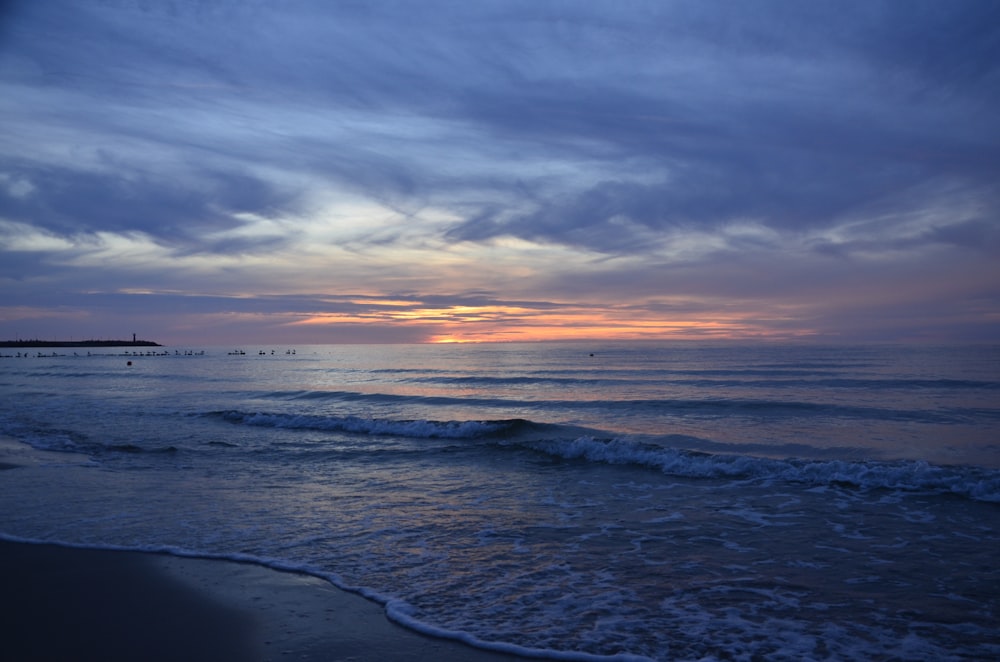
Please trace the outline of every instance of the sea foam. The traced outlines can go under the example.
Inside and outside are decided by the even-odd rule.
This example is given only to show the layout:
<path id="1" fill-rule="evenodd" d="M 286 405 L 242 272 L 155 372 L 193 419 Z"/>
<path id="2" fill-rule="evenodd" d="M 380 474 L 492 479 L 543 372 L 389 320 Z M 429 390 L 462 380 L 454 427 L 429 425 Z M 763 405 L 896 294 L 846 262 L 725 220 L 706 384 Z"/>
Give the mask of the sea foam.
<path id="1" fill-rule="evenodd" d="M 904 461 L 884 462 L 872 461 L 777 459 L 743 455 L 715 454 L 663 447 L 620 438 L 604 439 L 582 437 L 571 440 L 521 441 L 518 445 L 558 457 L 621 465 L 634 465 L 658 469 L 668 475 L 689 478 L 717 478 L 760 481 L 773 480 L 821 485 L 844 485 L 864 489 L 890 489 L 950 493 L 979 501 L 1000 502 L 1000 471 L 971 467 L 943 467 L 920 461 Z"/>

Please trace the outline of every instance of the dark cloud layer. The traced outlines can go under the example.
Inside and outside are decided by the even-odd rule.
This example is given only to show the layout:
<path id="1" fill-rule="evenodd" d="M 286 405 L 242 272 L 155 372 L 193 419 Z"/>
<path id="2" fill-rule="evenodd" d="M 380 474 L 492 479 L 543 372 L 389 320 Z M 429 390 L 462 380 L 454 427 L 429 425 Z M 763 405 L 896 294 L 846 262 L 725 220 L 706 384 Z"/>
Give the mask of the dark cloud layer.
<path id="1" fill-rule="evenodd" d="M 990 0 L 836 1 L 566 3 L 562 2 L 122 2 L 7 2 L 0 6 L 0 285 L 21 307 L 5 319 L 24 319 L 31 300 L 69 306 L 72 293 L 134 290 L 199 294 L 158 300 L 179 314 L 223 310 L 246 314 L 302 314 L 290 293 L 308 291 L 387 297 L 414 291 L 423 307 L 516 305 L 553 312 L 603 293 L 609 306 L 630 297 L 650 315 L 668 315 L 677 298 L 722 310 L 739 304 L 796 307 L 801 329 L 884 336 L 848 313 L 847 287 L 898 292 L 910 315 L 896 314 L 892 334 L 927 317 L 921 309 L 945 306 L 957 325 L 997 325 L 1000 203 L 1000 5 Z M 832 301 L 824 312 L 804 312 L 801 303 L 823 297 Z M 908 292 L 905 278 L 926 278 L 925 297 Z"/>

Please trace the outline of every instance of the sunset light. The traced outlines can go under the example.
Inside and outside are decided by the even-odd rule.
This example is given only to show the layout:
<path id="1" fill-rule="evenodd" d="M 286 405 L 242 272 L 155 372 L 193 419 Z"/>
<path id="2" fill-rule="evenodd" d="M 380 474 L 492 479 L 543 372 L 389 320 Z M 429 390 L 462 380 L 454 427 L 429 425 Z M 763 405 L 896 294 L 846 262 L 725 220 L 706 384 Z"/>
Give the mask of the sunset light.
<path id="1" fill-rule="evenodd" d="M 997 118 L 990 100 L 994 57 L 961 27 L 971 6 L 899 13 L 939 36 L 927 41 L 896 30 L 895 11 L 854 13 L 831 6 L 718 9 L 713 3 L 569 3 L 432 3 L 424 10 L 375 2 L 371 8 L 309 2 L 269 5 L 220 1 L 204 5 L 20 3 L 5 18 L 0 64 L 0 266 L 0 337 L 106 336 L 133 329 L 166 343 L 407 343 L 631 339 L 987 340 L 998 337 L 1000 264 L 996 185 Z"/>
<path id="2" fill-rule="evenodd" d="M 354 660 L 361 662 L 796 660 L 997 660 L 1000 640 L 1000 0 L 0 0 L 0 577 L 4 660 Z"/>

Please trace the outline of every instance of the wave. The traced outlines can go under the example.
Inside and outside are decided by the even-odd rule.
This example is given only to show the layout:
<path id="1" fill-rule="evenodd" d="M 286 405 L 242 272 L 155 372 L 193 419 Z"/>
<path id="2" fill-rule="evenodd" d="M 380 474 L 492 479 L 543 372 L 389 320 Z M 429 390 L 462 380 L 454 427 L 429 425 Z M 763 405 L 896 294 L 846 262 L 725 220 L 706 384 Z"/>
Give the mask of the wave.
<path id="1" fill-rule="evenodd" d="M 935 410 L 917 409 L 903 409 L 790 400 L 721 397 L 717 398 L 691 399 L 656 398 L 642 399 L 581 399 L 577 400 L 523 399 L 496 397 L 468 397 L 387 393 L 368 393 L 352 391 L 299 390 L 295 391 L 273 391 L 262 393 L 257 396 L 268 399 L 405 405 L 410 404 L 426 405 L 500 408 L 515 407 L 522 410 L 526 407 L 547 411 L 568 410 L 591 410 L 631 408 L 643 413 L 686 418 L 716 418 L 726 416 L 735 416 L 758 419 L 791 418 L 817 418 L 914 422 L 948 424 L 963 423 L 978 419 L 1000 419 L 1000 409 L 961 407 L 943 408 Z"/>
<path id="2" fill-rule="evenodd" d="M 82 379 L 107 376 L 108 372 L 75 372 L 53 371 L 41 372 L 43 371 L 26 371 L 28 372 L 19 373 L 21 376 L 33 378 L 47 378 L 54 377 L 59 379 L 82 378 Z"/>
<path id="3" fill-rule="evenodd" d="M 151 542 L 143 544 L 86 543 L 15 535 L 0 531 L 0 541 L 25 545 L 51 545 L 69 549 L 166 555 L 182 559 L 197 559 L 255 565 L 280 572 L 288 572 L 318 578 L 345 592 L 359 596 L 383 607 L 386 618 L 400 626 L 432 638 L 459 641 L 476 649 L 526 658 L 560 660 L 568 662 L 654 662 L 650 657 L 625 652 L 600 654 L 524 646 L 499 640 L 482 639 L 470 632 L 438 626 L 417 617 L 415 608 L 405 601 L 371 588 L 350 582 L 338 573 L 307 562 L 298 562 L 284 558 L 240 552 L 204 551 L 189 547 Z"/>
<path id="4" fill-rule="evenodd" d="M 975 500 L 1000 503 L 1000 471 L 975 467 L 952 467 L 935 465 L 922 461 L 903 460 L 894 462 L 835 460 L 776 459 L 746 455 L 714 454 L 682 449 L 669 448 L 622 438 L 602 439 L 591 437 L 580 437 L 570 440 L 525 440 L 501 443 L 520 447 L 562 458 L 617 465 L 631 465 L 655 469 L 667 475 L 687 478 L 741 480 L 758 482 L 779 481 L 824 486 L 844 486 L 865 489 L 886 489 L 948 493 Z"/>
<path id="5" fill-rule="evenodd" d="M 274 391 L 262 393 L 256 397 L 281 400 L 313 400 L 327 402 L 359 402 L 381 404 L 416 404 L 439 405 L 507 406 L 524 404 L 519 400 L 496 398 L 480 398 L 383 393 L 369 393 L 353 391 L 307 390 L 296 391 Z"/>
<path id="6" fill-rule="evenodd" d="M 979 467 L 944 466 L 913 460 L 885 461 L 871 460 L 780 458 L 744 453 L 708 452 L 690 449 L 691 445 L 704 445 L 705 440 L 677 435 L 662 438 L 663 445 L 624 437 L 602 438 L 589 433 L 597 432 L 567 425 L 546 424 L 523 419 L 450 421 L 381 419 L 352 416 L 332 416 L 245 412 L 229 410 L 206 414 L 235 424 L 277 428 L 328 431 L 375 436 L 404 436 L 414 438 L 484 440 L 488 446 L 505 448 L 516 447 L 565 459 L 616 465 L 630 465 L 657 470 L 667 475 L 686 478 L 760 482 L 778 481 L 813 485 L 948 493 L 975 500 L 1000 503 L 1000 471 Z M 766 453 L 769 449 L 753 444 L 742 451 Z"/>
<path id="7" fill-rule="evenodd" d="M 966 422 L 971 419 L 983 417 L 1000 419 L 1000 410 L 964 407 L 943 408 L 938 410 L 884 408 L 860 405 L 845 405 L 822 402 L 729 398 L 714 399 L 656 399 L 607 402 L 607 406 L 624 405 L 644 410 L 658 409 L 666 414 L 681 417 L 706 418 L 718 418 L 724 416 L 733 416 L 756 419 L 799 419 L 806 418 L 898 421 L 949 424 Z"/>
<path id="8" fill-rule="evenodd" d="M 402 436 L 422 438 L 468 439 L 511 433 L 519 429 L 539 425 L 523 419 L 450 421 L 377 419 L 354 416 L 334 416 L 228 411 L 209 412 L 208 416 L 217 417 L 232 423 L 265 427 L 342 432 L 378 436 Z"/>
<path id="9" fill-rule="evenodd" d="M 576 385 L 583 386 L 660 384 L 715 388 L 813 388 L 820 387 L 838 389 L 867 390 L 1000 390 L 1000 381 L 961 379 L 902 379 L 880 378 L 848 378 L 802 371 L 720 370 L 682 370 L 643 374 L 638 378 L 630 373 L 628 377 L 613 377 L 607 371 L 599 375 L 589 372 L 585 376 L 549 375 L 537 373 L 505 377 L 489 375 L 434 375 L 406 378 L 405 382 L 465 386 L 515 386 Z M 778 377 L 775 379 L 743 379 L 749 376 Z M 677 378 L 681 376 L 698 378 Z"/>
<path id="10" fill-rule="evenodd" d="M 49 428 L 32 429 L 0 426 L 1 432 L 37 450 L 58 453 L 81 454 L 94 458 L 109 454 L 177 454 L 181 449 L 173 445 L 144 447 L 133 443 L 103 443 L 91 439 L 89 435 L 75 431 Z"/>

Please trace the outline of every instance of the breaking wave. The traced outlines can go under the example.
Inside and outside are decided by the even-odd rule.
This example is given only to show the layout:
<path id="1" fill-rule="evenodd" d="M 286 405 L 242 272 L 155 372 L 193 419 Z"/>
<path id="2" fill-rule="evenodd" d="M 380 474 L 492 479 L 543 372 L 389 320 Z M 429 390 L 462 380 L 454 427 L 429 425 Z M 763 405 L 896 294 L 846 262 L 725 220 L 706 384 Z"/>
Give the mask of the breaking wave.
<path id="1" fill-rule="evenodd" d="M 676 477 L 753 481 L 780 481 L 811 484 L 819 486 L 843 486 L 864 489 L 887 489 L 949 493 L 974 500 L 1000 503 L 1000 471 L 974 467 L 954 467 L 934 465 L 923 461 L 896 461 L 892 462 L 835 460 L 775 459 L 747 455 L 717 454 L 665 447 L 618 438 L 610 439 L 582 437 L 571 440 L 551 440 L 519 441 L 516 445 L 561 458 L 618 465 L 631 465 L 655 469 Z"/>
<path id="2" fill-rule="evenodd" d="M 207 414 L 235 424 L 275 428 L 326 431 L 371 436 L 404 436 L 409 438 L 484 440 L 493 448 L 521 448 L 564 459 L 615 465 L 628 465 L 657 470 L 667 475 L 685 478 L 760 482 L 775 481 L 868 489 L 888 489 L 948 493 L 975 500 L 1000 503 L 1000 471 L 976 467 L 943 466 L 921 461 L 902 460 L 898 461 L 780 458 L 734 453 L 713 453 L 619 437 L 603 438 L 579 434 L 580 428 L 539 423 L 524 419 L 452 421 L 379 419 L 354 416 L 332 416 L 230 411 Z"/>

